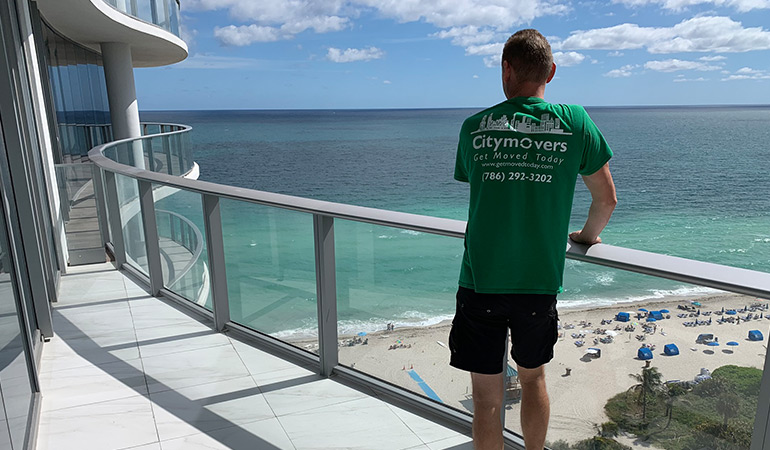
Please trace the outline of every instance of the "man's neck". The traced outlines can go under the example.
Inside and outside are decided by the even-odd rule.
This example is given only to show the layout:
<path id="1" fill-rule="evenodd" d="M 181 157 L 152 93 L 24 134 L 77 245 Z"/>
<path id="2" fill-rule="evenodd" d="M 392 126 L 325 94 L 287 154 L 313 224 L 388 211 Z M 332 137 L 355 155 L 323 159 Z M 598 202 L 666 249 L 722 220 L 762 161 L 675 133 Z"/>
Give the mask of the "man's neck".
<path id="1" fill-rule="evenodd" d="M 516 97 L 535 97 L 539 98 L 544 99 L 545 88 L 544 84 L 527 83 L 522 85 L 516 86 L 511 88 L 509 92 L 507 92 L 507 97 L 508 99 Z"/>

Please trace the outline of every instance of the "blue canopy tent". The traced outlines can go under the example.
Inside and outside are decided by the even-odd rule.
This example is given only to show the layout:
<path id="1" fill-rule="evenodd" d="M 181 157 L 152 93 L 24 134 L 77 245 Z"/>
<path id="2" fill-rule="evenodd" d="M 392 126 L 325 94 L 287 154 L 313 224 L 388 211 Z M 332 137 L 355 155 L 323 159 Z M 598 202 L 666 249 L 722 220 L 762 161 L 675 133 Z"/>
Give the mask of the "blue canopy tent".
<path id="1" fill-rule="evenodd" d="M 677 346 L 675 344 L 671 343 L 672 344 L 666 344 L 664 347 L 664 354 L 668 356 L 674 356 L 679 354 L 679 350 Z"/>
<path id="2" fill-rule="evenodd" d="M 653 359 L 653 355 L 651 350 L 649 348 L 643 347 L 638 349 L 638 359 L 643 360 L 648 360 Z"/>
<path id="3" fill-rule="evenodd" d="M 763 337 L 762 333 L 758 330 L 750 330 L 748 334 L 748 339 L 752 341 L 762 341 Z"/>
<path id="4" fill-rule="evenodd" d="M 657 320 L 662 320 L 663 318 L 661 311 L 654 310 L 656 311 L 651 311 L 649 312 L 649 316 Z"/>
<path id="5" fill-rule="evenodd" d="M 627 322 L 630 320 L 630 316 L 628 312 L 618 312 L 616 316 L 615 320 L 621 322 Z"/>

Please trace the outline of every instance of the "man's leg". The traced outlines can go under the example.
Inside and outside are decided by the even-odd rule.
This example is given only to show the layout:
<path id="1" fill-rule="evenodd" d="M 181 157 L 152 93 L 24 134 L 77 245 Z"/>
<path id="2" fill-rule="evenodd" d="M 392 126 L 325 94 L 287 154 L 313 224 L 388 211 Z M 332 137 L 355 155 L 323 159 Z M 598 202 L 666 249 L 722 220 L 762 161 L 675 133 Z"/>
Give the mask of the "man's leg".
<path id="1" fill-rule="evenodd" d="M 502 371 L 500 374 L 490 375 L 475 373 L 471 373 L 474 411 L 473 418 L 473 439 L 475 450 L 501 450 L 503 446 L 501 411 L 503 399 L 503 376 Z"/>
<path id="2" fill-rule="evenodd" d="M 526 450 L 543 450 L 548 426 L 550 411 L 549 399 L 546 391 L 545 374 L 545 365 L 533 369 L 529 369 L 518 366 L 518 377 L 522 388 L 521 403 L 521 424 Z"/>

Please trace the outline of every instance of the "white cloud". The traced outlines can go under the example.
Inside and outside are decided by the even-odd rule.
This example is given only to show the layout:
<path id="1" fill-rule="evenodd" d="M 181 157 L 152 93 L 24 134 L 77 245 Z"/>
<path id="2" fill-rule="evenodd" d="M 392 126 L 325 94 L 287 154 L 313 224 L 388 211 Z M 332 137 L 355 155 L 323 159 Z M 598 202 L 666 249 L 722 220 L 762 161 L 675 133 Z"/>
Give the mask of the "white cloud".
<path id="1" fill-rule="evenodd" d="M 569 51 L 571 52 L 554 52 L 553 57 L 556 64 L 566 67 L 578 65 L 586 59 L 586 55 L 576 52 Z"/>
<path id="2" fill-rule="evenodd" d="M 466 47 L 466 55 L 481 55 L 486 56 L 493 55 L 497 55 L 501 57 L 504 43 L 501 42 L 497 43 L 493 43 L 481 45 L 473 45 Z"/>
<path id="3" fill-rule="evenodd" d="M 440 28 L 462 27 L 469 26 L 494 28 L 500 30 L 508 30 L 513 26 L 530 23 L 536 18 L 545 16 L 566 13 L 570 7 L 555 0 L 551 1 L 545 0 L 433 0 L 429 1 L 419 0 L 352 0 L 351 4 L 368 6 L 375 9 L 382 16 L 392 18 L 402 22 L 424 21 Z"/>
<path id="4" fill-rule="evenodd" d="M 592 49 L 615 50 L 638 49 L 645 48 L 651 53 L 704 52 L 726 53 L 770 49 L 770 32 L 760 27 L 744 28 L 740 22 L 734 21 L 728 17 L 710 16 L 702 16 L 684 20 L 672 27 L 641 27 L 636 24 L 627 23 L 611 27 L 582 31 L 576 31 L 563 41 L 554 43 L 554 48 L 565 50 L 585 50 Z"/>
<path id="5" fill-rule="evenodd" d="M 763 70 L 759 70 L 747 67 L 743 67 L 735 72 L 735 73 L 727 77 L 722 79 L 722 81 L 747 80 L 761 80 L 770 79 L 770 72 Z"/>
<path id="6" fill-rule="evenodd" d="M 255 42 L 270 42 L 277 41 L 285 37 L 279 29 L 271 27 L 252 25 L 238 27 L 231 25 L 220 28 L 218 27 L 214 29 L 214 35 L 223 45 L 238 46 L 244 46 L 249 45 Z"/>
<path id="7" fill-rule="evenodd" d="M 478 79 L 479 77 L 479 76 L 474 74 L 472 78 L 474 79 Z"/>
<path id="8" fill-rule="evenodd" d="M 604 76 L 613 78 L 628 77 L 632 76 L 632 70 L 638 67 L 638 65 L 625 65 L 620 68 L 612 70 L 604 74 Z"/>
<path id="9" fill-rule="evenodd" d="M 710 65 L 704 62 L 696 61 L 690 61 L 675 59 L 668 59 L 666 60 L 661 60 L 649 61 L 644 64 L 644 68 L 661 72 L 671 72 L 687 70 L 712 71 L 723 69 L 721 66 Z"/>
<path id="10" fill-rule="evenodd" d="M 622 52 L 616 51 L 612 51 L 607 54 L 607 56 L 614 57 L 619 57 L 624 55 L 624 53 Z"/>
<path id="11" fill-rule="evenodd" d="M 368 61 L 381 58 L 385 55 L 381 49 L 374 47 L 360 49 L 350 48 L 343 50 L 336 48 L 329 48 L 327 54 L 327 59 L 336 63 L 344 63 L 360 61 Z"/>
<path id="12" fill-rule="evenodd" d="M 443 39 L 451 39 L 452 44 L 464 47 L 480 44 L 487 43 L 495 39 L 500 34 L 490 29 L 481 29 L 478 27 L 469 25 L 464 27 L 453 27 L 449 29 L 440 31 L 431 35 L 431 36 Z"/>
<path id="13" fill-rule="evenodd" d="M 686 9 L 691 6 L 704 4 L 710 6 L 733 8 L 740 12 L 747 12 L 756 9 L 770 9 L 770 0 L 613 0 L 613 3 L 619 3 L 631 7 L 638 7 L 650 5 L 655 5 L 671 11 L 681 11 Z"/>
<path id="14" fill-rule="evenodd" d="M 269 36 L 287 39 L 306 30 L 312 30 L 318 34 L 341 30 L 353 26 L 352 21 L 364 13 L 373 12 L 380 17 L 391 18 L 403 23 L 421 21 L 443 29 L 431 36 L 452 40 L 453 44 L 465 47 L 508 37 L 500 35 L 507 33 L 512 27 L 530 23 L 538 17 L 564 14 L 571 9 L 567 0 L 344 0 L 276 0 L 266 1 L 244 0 L 185 0 L 185 9 L 197 11 L 227 10 L 232 19 L 258 27 L 270 27 L 281 32 Z M 247 42 L 246 38 L 229 36 L 221 42 Z M 250 42 L 266 42 L 262 39 Z"/>
<path id="15" fill-rule="evenodd" d="M 713 56 L 704 56 L 699 58 L 699 60 L 704 61 L 712 62 L 717 61 L 721 61 L 727 59 L 725 56 L 719 55 L 715 55 Z"/>
<path id="16" fill-rule="evenodd" d="M 389 80 L 385 80 L 384 79 L 383 84 L 389 85 L 393 83 Z"/>
<path id="17" fill-rule="evenodd" d="M 698 82 L 709 81 L 705 78 L 701 77 L 692 79 L 682 78 L 676 78 L 672 81 L 675 82 Z"/>

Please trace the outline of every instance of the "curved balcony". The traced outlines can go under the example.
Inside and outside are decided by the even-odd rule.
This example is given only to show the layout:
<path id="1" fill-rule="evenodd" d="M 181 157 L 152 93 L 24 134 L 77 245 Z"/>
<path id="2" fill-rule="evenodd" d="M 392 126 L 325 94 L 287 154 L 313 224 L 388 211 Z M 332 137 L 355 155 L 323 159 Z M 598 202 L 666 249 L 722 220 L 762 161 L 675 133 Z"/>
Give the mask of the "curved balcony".
<path id="1" fill-rule="evenodd" d="M 179 20 L 179 0 L 104 0 L 109 4 L 120 11 L 144 21 L 155 25 L 180 37 Z"/>
<path id="2" fill-rule="evenodd" d="M 456 257 L 466 223 L 461 221 L 348 205 L 210 183 L 131 167 L 130 146 L 186 132 L 182 130 L 105 144 L 91 150 L 89 156 L 105 179 L 104 195 L 112 231 L 110 242 L 117 264 L 147 282 L 152 295 L 170 298 L 214 322 L 215 328 L 312 365 L 321 375 L 333 375 L 412 406 L 423 414 L 469 431 L 471 420 L 468 396 L 439 379 L 467 374 L 453 373 L 444 360 L 428 360 L 427 351 L 414 357 L 401 371 L 382 361 L 398 351 L 373 354 L 348 350 L 362 342 L 348 321 L 351 311 L 365 307 L 360 298 L 374 299 L 378 311 L 370 311 L 383 325 L 400 319 L 388 312 L 389 299 L 408 297 L 421 304 L 440 303 L 449 310 L 454 306 L 453 292 L 429 292 L 420 281 L 427 277 L 440 277 L 449 286 L 456 286 Z M 755 297 L 770 298 L 770 274 L 602 244 L 589 247 L 569 243 L 567 258 L 626 272 L 672 280 Z M 161 239 L 168 230 L 162 210 L 176 212 L 201 231 L 194 235 L 205 243 L 198 257 L 210 296 L 202 303 L 176 287 L 161 262 Z M 574 407 L 574 397 L 607 401 L 616 384 L 632 384 L 624 368 L 619 368 L 610 378 L 598 383 L 585 368 L 587 378 L 558 373 L 552 375 L 562 388 L 552 398 L 552 424 L 577 436 L 594 435 L 593 424 Z M 749 400 L 756 405 L 752 448 L 759 448 L 768 428 L 770 405 L 770 373 L 763 371 L 762 390 Z M 516 370 L 508 374 L 505 442 L 515 448 L 523 448 L 519 435 L 516 393 Z M 419 254 L 420 247 L 387 237 L 405 233 L 430 244 L 431 255 Z M 396 270 L 404 276 L 398 285 L 378 282 L 377 270 Z M 708 367 L 709 350 L 686 355 L 695 360 L 693 367 Z M 699 415 L 705 411 L 691 410 L 691 402 L 673 403 L 677 414 Z M 136 223 L 128 230 L 122 218 L 130 202 Z M 758 367 L 767 366 L 766 352 L 758 348 Z M 430 331 L 430 326 L 413 322 L 411 332 Z M 595 352 L 581 359 L 585 365 L 595 358 Z M 694 436 L 695 430 L 685 424 L 684 431 Z M 369 339 L 388 338 L 379 332 Z M 164 197 L 159 194 L 162 189 L 173 191 Z M 142 251 L 144 259 L 131 254 Z"/>
<path id="3" fill-rule="evenodd" d="M 168 65 L 184 60 L 188 54 L 187 44 L 179 36 L 178 5 L 175 0 L 73 0 L 65 2 L 57 0 L 38 0 L 38 7 L 45 21 L 60 34 L 81 45 L 101 53 L 100 44 L 113 42 L 130 44 L 133 67 L 154 67 Z"/>

